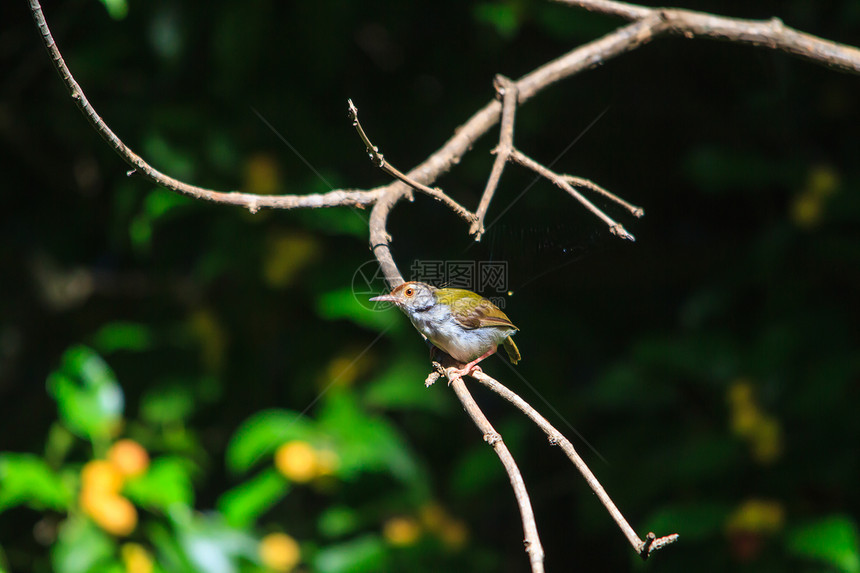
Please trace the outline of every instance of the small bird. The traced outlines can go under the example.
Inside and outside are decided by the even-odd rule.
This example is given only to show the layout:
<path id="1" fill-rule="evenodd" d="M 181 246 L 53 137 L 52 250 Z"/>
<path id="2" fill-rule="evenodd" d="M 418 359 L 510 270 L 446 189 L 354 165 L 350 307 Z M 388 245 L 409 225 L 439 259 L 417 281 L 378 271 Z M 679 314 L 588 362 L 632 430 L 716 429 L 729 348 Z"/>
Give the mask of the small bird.
<path id="1" fill-rule="evenodd" d="M 516 365 L 522 357 L 511 336 L 519 330 L 499 308 L 487 299 L 478 294 L 464 289 L 448 288 L 437 288 L 426 283 L 413 281 L 402 284 L 388 294 L 371 298 L 370 301 L 392 302 L 405 313 L 418 331 L 428 338 L 433 345 L 465 365 L 459 372 L 460 376 L 470 374 L 478 363 L 496 352 L 499 344 L 503 345 L 511 362 Z"/>

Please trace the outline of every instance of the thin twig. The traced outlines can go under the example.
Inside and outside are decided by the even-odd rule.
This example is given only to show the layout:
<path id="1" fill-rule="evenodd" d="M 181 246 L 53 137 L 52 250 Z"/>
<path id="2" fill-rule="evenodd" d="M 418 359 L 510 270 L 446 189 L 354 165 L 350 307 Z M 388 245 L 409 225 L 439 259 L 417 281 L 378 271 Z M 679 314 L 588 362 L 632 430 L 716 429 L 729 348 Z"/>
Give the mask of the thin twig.
<path id="1" fill-rule="evenodd" d="M 484 436 L 484 440 L 493 447 L 508 474 L 520 511 L 523 524 L 525 548 L 529 556 L 532 573 L 543 573 L 544 551 L 541 544 L 529 496 L 520 472 L 513 457 L 498 433 L 483 413 L 466 387 L 462 377 L 458 376 L 449 377 L 451 386 L 465 409 Z"/>
<path id="2" fill-rule="evenodd" d="M 511 390 L 480 370 L 476 370 L 470 375 L 519 409 L 547 434 L 550 444 L 559 446 L 581 473 L 588 484 L 615 521 L 636 552 L 644 559 L 652 552 L 676 540 L 678 536 L 674 534 L 657 539 L 653 533 L 649 533 L 645 540 L 651 538 L 650 542 L 641 540 L 629 524 L 585 462 L 578 454 L 570 441 L 522 398 Z"/>
<path id="3" fill-rule="evenodd" d="M 370 158 L 377 166 L 387 173 L 415 189 L 428 195 L 444 203 L 449 207 L 459 216 L 469 223 L 475 222 L 475 215 L 463 207 L 440 189 L 429 187 L 401 172 L 384 159 L 383 155 L 376 146 L 372 144 L 365 132 L 358 118 L 358 110 L 350 98 L 348 102 L 349 116 L 357 132 L 365 145 Z"/>
<path id="4" fill-rule="evenodd" d="M 564 176 L 557 174 L 539 163 L 526 156 L 518 150 L 514 149 L 510 156 L 511 160 L 525 167 L 534 171 L 569 193 L 575 198 L 585 207 L 604 221 L 610 228 L 610 232 L 620 237 L 631 241 L 635 241 L 635 237 L 627 231 L 621 224 L 616 222 L 582 195 L 568 183 Z"/>
<path id="5" fill-rule="evenodd" d="M 602 195 L 608 199 L 613 201 L 625 208 L 633 215 L 638 218 L 644 217 L 644 210 L 640 207 L 633 205 L 591 181 L 583 178 L 569 175 L 561 175 L 562 178 L 573 186 L 588 189 Z"/>
<path id="6" fill-rule="evenodd" d="M 293 209 L 298 208 L 319 208 L 345 205 L 363 207 L 373 204 L 379 196 L 379 191 L 345 190 L 335 190 L 322 194 L 275 196 L 269 196 L 235 192 L 222 192 L 208 189 L 185 183 L 158 171 L 130 149 L 108 126 L 92 106 L 81 88 L 66 65 L 50 31 L 38 0 L 29 0 L 31 12 L 54 67 L 75 103 L 91 125 L 120 157 L 133 168 L 128 175 L 136 173 L 153 183 L 162 187 L 194 198 L 243 207 L 254 213 L 263 208 Z"/>
<path id="7" fill-rule="evenodd" d="M 483 222 L 490 203 L 497 188 L 503 171 L 513 147 L 514 122 L 518 95 L 516 84 L 509 79 L 501 75 L 497 75 L 494 82 L 497 93 L 502 101 L 502 115 L 500 129 L 499 143 L 494 151 L 496 155 L 486 186 L 475 214 L 477 220 L 471 225 L 470 234 L 474 235 L 477 242 L 484 233 Z"/>

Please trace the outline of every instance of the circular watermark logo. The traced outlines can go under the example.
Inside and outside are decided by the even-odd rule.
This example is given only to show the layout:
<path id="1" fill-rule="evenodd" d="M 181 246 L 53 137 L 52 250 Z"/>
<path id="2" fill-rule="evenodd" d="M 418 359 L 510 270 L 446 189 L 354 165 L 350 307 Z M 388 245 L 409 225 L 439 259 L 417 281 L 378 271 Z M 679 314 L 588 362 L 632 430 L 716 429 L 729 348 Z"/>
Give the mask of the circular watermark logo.
<path id="1" fill-rule="evenodd" d="M 394 304 L 387 302 L 375 302 L 368 300 L 372 297 L 388 293 L 387 285 L 378 262 L 374 259 L 361 264 L 356 270 L 353 275 L 351 283 L 351 291 L 355 300 L 364 308 L 373 311 L 380 311 L 390 309 Z"/>

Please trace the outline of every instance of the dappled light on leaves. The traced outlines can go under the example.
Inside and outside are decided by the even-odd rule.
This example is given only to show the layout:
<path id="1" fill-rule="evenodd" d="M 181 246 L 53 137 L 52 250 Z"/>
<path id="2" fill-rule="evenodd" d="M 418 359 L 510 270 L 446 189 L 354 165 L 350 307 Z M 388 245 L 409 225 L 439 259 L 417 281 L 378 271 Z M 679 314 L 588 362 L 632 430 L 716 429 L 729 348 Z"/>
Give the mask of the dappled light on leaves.
<path id="1" fill-rule="evenodd" d="M 840 177 L 838 172 L 830 166 L 819 165 L 813 167 L 809 173 L 804 188 L 792 199 L 790 215 L 792 222 L 799 227 L 806 229 L 811 229 L 816 227 L 821 223 L 827 204 L 838 189 L 840 184 Z"/>
<path id="2" fill-rule="evenodd" d="M 276 159 L 272 156 L 267 154 L 259 154 L 249 157 L 245 165 L 245 177 L 242 189 L 243 192 L 256 194 L 267 195 L 273 194 L 279 192 L 282 179 L 279 166 Z"/>
<path id="3" fill-rule="evenodd" d="M 390 518 L 384 522 L 382 535 L 388 543 L 395 546 L 409 546 L 415 544 L 422 534 L 422 529 L 420 524 L 417 519 L 410 517 L 397 516 Z"/>
<path id="4" fill-rule="evenodd" d="M 778 420 L 763 411 L 754 396 L 754 387 L 751 381 L 747 379 L 738 379 L 731 384 L 728 393 L 728 399 L 730 411 L 730 424 L 733 433 L 747 442 L 752 456 L 755 461 L 762 464 L 770 464 L 777 460 L 782 452 L 782 431 Z"/>

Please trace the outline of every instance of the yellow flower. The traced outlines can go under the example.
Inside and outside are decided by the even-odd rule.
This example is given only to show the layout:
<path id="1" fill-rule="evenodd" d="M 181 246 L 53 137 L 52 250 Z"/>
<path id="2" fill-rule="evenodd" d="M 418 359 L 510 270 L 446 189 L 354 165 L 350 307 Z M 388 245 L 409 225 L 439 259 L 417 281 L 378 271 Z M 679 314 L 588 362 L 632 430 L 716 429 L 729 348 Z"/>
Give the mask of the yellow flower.
<path id="1" fill-rule="evenodd" d="M 319 455 L 308 442 L 296 440 L 288 442 L 279 447 L 275 454 L 274 463 L 280 473 L 294 482 L 304 483 L 309 481 L 318 475 L 319 467 Z"/>
<path id="2" fill-rule="evenodd" d="M 127 536 L 136 528 L 138 517 L 136 509 L 129 500 L 115 493 L 84 488 L 81 492 L 80 501 L 81 508 L 103 530 L 115 536 Z"/>
<path id="3" fill-rule="evenodd" d="M 299 545 L 291 536 L 283 533 L 272 533 L 265 536 L 261 541 L 259 547 L 259 552 L 260 558 L 264 566 L 271 570 L 279 572 L 286 572 L 290 571 L 298 565 L 301 559 L 301 553 Z"/>
<path id="4" fill-rule="evenodd" d="M 464 546 L 468 539 L 468 528 L 462 520 L 449 518 L 444 524 L 439 533 L 442 540 L 445 545 L 452 549 L 458 549 Z"/>
<path id="5" fill-rule="evenodd" d="M 127 573 L 152 573 L 153 569 L 153 561 L 148 551 L 142 546 L 136 543 L 125 543 L 121 548 L 121 556 Z"/>
<path id="6" fill-rule="evenodd" d="M 408 546 L 412 545 L 418 540 L 421 535 L 421 526 L 415 518 L 409 517 L 392 517 L 385 522 L 383 526 L 383 536 L 389 544 L 396 546 Z"/>
<path id="7" fill-rule="evenodd" d="M 730 386 L 728 393 L 730 424 L 732 432 L 742 438 L 748 443 L 753 459 L 762 464 L 768 464 L 778 459 L 782 452 L 782 433 L 779 421 L 762 410 L 754 398 L 752 385 L 747 379 L 739 379 Z"/>
<path id="8" fill-rule="evenodd" d="M 741 532 L 770 534 L 778 532 L 783 526 L 785 518 L 784 506 L 779 502 L 751 498 L 738 507 L 727 519 L 726 528 L 730 533 L 737 533 Z"/>
<path id="9" fill-rule="evenodd" d="M 243 187 L 243 192 L 266 195 L 276 193 L 280 185 L 281 176 L 279 166 L 274 157 L 266 154 L 259 154 L 249 158 L 245 166 L 245 179 Z"/>
<path id="10" fill-rule="evenodd" d="M 81 478 L 82 489 L 93 492 L 118 494 L 122 488 L 124 481 L 124 476 L 117 466 L 110 462 L 105 460 L 92 460 L 82 467 Z"/>
<path id="11" fill-rule="evenodd" d="M 108 459 L 125 477 L 135 477 L 143 474 L 147 471 L 150 462 L 148 452 L 138 443 L 129 439 L 124 439 L 118 441 L 112 445 L 107 454 Z"/>

